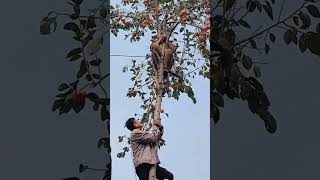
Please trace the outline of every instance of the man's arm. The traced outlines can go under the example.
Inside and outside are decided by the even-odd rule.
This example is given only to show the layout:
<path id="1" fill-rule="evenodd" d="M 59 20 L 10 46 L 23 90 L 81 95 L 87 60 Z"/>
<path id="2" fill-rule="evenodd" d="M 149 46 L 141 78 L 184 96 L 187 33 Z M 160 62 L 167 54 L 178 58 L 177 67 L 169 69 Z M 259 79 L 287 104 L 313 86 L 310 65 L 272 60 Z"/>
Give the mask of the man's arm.
<path id="1" fill-rule="evenodd" d="M 132 137 L 131 141 L 134 142 L 134 141 L 139 143 L 146 144 L 152 144 L 156 142 L 161 139 L 163 133 L 163 129 L 162 127 L 162 131 L 158 131 L 154 132 L 151 133 L 140 130 L 136 130 L 133 132 L 132 133 Z"/>

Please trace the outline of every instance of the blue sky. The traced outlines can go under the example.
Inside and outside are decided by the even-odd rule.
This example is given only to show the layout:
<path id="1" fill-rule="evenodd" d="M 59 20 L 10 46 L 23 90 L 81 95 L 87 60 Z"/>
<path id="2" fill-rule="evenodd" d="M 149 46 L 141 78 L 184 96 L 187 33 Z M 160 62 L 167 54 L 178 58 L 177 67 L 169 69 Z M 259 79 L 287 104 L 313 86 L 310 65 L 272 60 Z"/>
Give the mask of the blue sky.
<path id="1" fill-rule="evenodd" d="M 209 81 L 201 77 L 193 79 L 192 83 L 197 103 L 193 104 L 191 100 L 184 93 L 178 101 L 166 98 L 163 101 L 163 107 L 169 114 L 169 118 L 162 116 L 162 123 L 165 128 L 164 138 L 167 145 L 160 150 L 159 154 L 162 166 L 174 173 L 176 179 L 198 179 L 205 180 L 210 178 L 210 143 L 209 98 Z M 141 114 L 142 110 L 140 109 L 141 101 L 137 98 L 127 98 L 126 95 L 128 89 L 132 84 L 130 72 L 125 73 L 121 72 L 124 65 L 130 65 L 132 58 L 111 56 L 111 105 L 111 140 L 113 164 L 113 175 L 112 179 L 118 180 L 122 179 L 131 180 L 135 179 L 134 169 L 132 161 L 131 150 L 123 160 L 116 157 L 117 153 L 121 151 L 125 143 L 118 143 L 118 135 L 129 135 L 129 131 L 124 128 L 125 121 L 136 113 Z M 111 34 L 111 54 L 138 55 L 145 55 L 149 50 L 151 36 L 147 36 L 138 43 L 131 43 L 127 40 L 124 40 L 124 34 L 119 34 L 118 38 Z M 138 62 L 144 58 L 135 58 Z"/>

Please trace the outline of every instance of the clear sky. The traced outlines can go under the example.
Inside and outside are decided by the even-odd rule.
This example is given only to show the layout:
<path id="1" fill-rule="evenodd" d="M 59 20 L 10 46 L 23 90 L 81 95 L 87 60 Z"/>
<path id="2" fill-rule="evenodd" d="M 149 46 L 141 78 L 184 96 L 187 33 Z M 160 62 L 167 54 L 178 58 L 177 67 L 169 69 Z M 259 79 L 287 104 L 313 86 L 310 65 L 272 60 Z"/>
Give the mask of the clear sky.
<path id="1" fill-rule="evenodd" d="M 167 145 L 159 151 L 159 154 L 162 166 L 173 172 L 176 179 L 195 179 L 208 180 L 210 177 L 210 141 L 209 136 L 210 132 L 209 119 L 209 83 L 208 79 L 200 78 L 193 79 L 194 92 L 198 102 L 194 105 L 191 100 L 184 93 L 178 101 L 166 98 L 163 101 L 163 107 L 169 114 L 169 118 L 162 116 L 162 122 L 165 128 L 164 138 Z M 131 180 L 135 180 L 131 152 L 131 150 L 123 160 L 116 157 L 126 143 L 118 143 L 118 135 L 129 135 L 129 131 L 124 126 L 125 121 L 136 113 L 141 114 L 142 110 L 140 108 L 141 102 L 139 98 L 127 98 L 126 95 L 128 89 L 132 84 L 130 72 L 125 73 L 121 72 L 124 65 L 130 65 L 132 58 L 120 57 L 111 57 L 111 120 L 111 141 L 113 161 L 113 179 L 118 180 L 122 179 Z M 138 55 L 145 55 L 149 50 L 151 36 L 147 36 L 140 42 L 131 44 L 128 40 L 124 40 L 123 34 L 117 37 L 111 35 L 111 54 Z M 143 60 L 143 58 L 136 58 L 137 61 Z"/>

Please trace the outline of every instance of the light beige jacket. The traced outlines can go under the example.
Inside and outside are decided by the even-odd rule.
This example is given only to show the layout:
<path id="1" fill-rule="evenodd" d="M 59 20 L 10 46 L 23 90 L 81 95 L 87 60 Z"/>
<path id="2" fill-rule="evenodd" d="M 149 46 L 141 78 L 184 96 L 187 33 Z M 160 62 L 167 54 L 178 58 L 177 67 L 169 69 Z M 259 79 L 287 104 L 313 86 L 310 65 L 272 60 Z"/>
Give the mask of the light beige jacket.
<path id="1" fill-rule="evenodd" d="M 163 131 L 149 132 L 142 130 L 138 129 L 134 129 L 130 134 L 131 138 L 130 142 L 133 153 L 133 159 L 135 167 L 143 163 L 155 164 L 160 163 L 160 161 L 156 150 L 157 146 L 157 141 L 159 141 L 163 135 Z"/>

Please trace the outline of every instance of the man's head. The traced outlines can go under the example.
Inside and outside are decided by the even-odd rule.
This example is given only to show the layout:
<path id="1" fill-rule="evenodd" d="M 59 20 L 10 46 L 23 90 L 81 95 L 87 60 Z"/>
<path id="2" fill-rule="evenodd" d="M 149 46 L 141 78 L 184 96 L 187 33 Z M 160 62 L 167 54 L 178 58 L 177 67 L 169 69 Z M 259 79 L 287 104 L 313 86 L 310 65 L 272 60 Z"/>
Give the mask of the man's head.
<path id="1" fill-rule="evenodd" d="M 133 118 L 129 118 L 126 122 L 126 125 L 125 126 L 131 131 L 135 129 L 141 129 L 143 128 L 143 124 L 141 123 L 139 119 L 136 119 L 132 117 Z"/>

